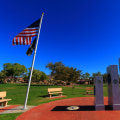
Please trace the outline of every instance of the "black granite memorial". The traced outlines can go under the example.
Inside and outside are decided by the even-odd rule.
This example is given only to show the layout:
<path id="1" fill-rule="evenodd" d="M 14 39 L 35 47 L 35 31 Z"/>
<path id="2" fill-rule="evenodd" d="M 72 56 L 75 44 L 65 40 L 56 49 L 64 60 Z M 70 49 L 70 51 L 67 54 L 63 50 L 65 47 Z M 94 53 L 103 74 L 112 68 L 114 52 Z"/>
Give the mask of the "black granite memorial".
<path id="1" fill-rule="evenodd" d="M 114 110 L 120 110 L 120 98 L 119 83 L 119 79 L 118 70 L 118 66 L 116 65 L 109 65 L 111 66 L 107 67 L 107 74 L 108 88 L 108 103 L 109 107 L 110 107 Z"/>
<path id="2" fill-rule="evenodd" d="M 105 110 L 104 105 L 104 101 L 103 88 L 103 77 L 101 76 L 95 76 L 94 80 L 95 90 L 95 98 L 94 96 L 95 104 L 95 109 L 101 111 L 101 110 Z"/>

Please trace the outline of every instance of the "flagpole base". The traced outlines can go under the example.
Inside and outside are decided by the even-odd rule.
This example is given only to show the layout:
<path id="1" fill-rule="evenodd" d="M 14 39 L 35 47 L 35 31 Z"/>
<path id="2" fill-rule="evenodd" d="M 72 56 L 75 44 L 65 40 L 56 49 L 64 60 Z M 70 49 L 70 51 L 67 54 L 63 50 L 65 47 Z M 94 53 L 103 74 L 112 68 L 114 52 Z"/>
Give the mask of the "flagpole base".
<path id="1" fill-rule="evenodd" d="M 27 110 L 28 108 L 27 107 L 23 107 L 23 110 Z"/>

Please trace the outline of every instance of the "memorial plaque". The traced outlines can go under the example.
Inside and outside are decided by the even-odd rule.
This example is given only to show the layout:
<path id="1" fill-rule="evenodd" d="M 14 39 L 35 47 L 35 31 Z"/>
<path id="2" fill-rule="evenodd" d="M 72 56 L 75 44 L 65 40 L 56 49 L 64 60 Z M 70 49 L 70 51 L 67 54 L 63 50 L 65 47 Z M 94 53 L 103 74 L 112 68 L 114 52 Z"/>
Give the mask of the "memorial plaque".
<path id="1" fill-rule="evenodd" d="M 94 86 L 95 84 L 95 98 L 94 96 L 95 104 L 95 109 L 98 110 L 105 110 L 104 105 L 104 101 L 103 88 L 103 77 L 101 76 L 95 76 L 94 81 L 95 81 Z"/>
<path id="2" fill-rule="evenodd" d="M 108 87 L 108 105 L 114 110 L 120 110 L 120 98 L 119 83 L 119 79 L 118 70 L 118 66 L 116 65 L 110 65 L 107 69 L 107 73 Z"/>

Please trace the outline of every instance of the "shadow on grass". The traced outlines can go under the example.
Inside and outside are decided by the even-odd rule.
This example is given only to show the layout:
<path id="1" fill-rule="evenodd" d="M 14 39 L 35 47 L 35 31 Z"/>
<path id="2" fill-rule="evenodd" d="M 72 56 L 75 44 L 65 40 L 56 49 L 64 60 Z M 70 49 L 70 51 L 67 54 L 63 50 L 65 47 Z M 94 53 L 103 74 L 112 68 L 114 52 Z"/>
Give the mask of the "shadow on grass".
<path id="1" fill-rule="evenodd" d="M 57 95 L 52 95 L 51 98 L 62 98 L 63 96 L 66 97 L 65 95 L 60 96 L 56 94 Z M 49 95 L 42 95 L 40 96 L 37 97 L 49 98 L 50 98 Z"/>
<path id="2" fill-rule="evenodd" d="M 42 95 L 37 97 L 44 97 L 45 98 L 50 96 L 47 95 Z"/>
<path id="3" fill-rule="evenodd" d="M 86 93 L 81 92 L 77 93 L 73 92 L 72 94 L 72 92 L 68 94 L 64 93 L 64 95 L 68 96 L 69 95 L 79 95 L 77 94 L 82 95 L 86 95 Z M 92 93 L 91 95 L 93 95 Z"/>

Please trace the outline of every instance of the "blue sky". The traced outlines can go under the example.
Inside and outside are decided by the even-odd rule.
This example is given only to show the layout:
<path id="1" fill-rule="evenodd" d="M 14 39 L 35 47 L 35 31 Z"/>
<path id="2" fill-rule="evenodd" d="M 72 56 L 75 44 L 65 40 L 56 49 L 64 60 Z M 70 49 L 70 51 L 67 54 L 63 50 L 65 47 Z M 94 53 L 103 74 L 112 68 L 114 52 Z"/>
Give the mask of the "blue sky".
<path id="1" fill-rule="evenodd" d="M 42 11 L 44 14 L 43 21 L 41 31 L 35 62 L 34 68 L 38 69 L 45 72 L 46 74 L 50 74 L 50 71 L 45 67 L 48 62 L 55 62 L 62 61 L 66 66 L 79 68 L 78 69 L 83 71 L 83 73 L 88 72 L 91 74 L 99 71 L 102 73 L 106 73 L 106 67 L 113 64 L 118 65 L 118 60 L 120 56 L 120 1 L 118 0 L 59 0 L 1 0 L 0 9 L 1 14 L 0 25 L 1 26 L 0 33 L 1 40 L 0 49 L 0 70 L 2 70 L 3 63 L 19 63 L 26 66 L 27 68 L 31 67 L 33 53 L 30 57 L 25 54 L 29 46 L 18 45 L 16 46 L 12 46 L 12 39 L 20 32 L 25 28 L 36 20 L 41 17 Z"/>

